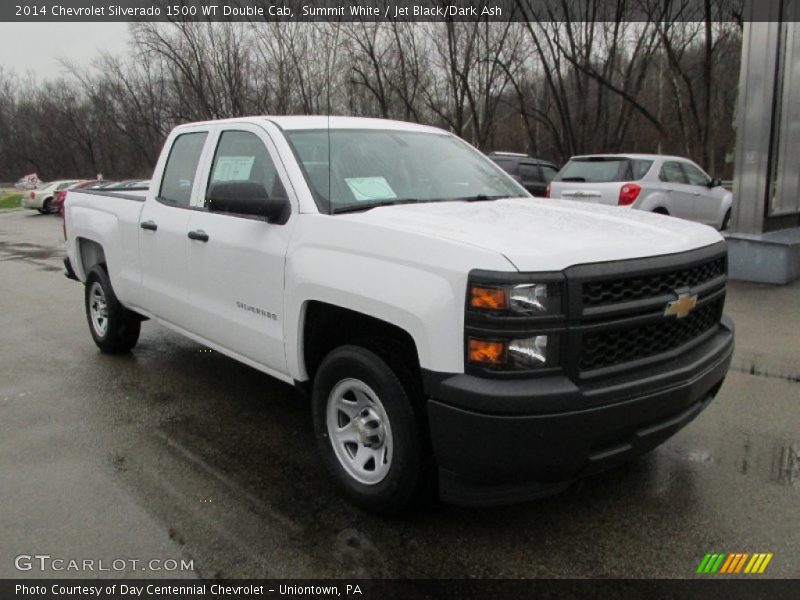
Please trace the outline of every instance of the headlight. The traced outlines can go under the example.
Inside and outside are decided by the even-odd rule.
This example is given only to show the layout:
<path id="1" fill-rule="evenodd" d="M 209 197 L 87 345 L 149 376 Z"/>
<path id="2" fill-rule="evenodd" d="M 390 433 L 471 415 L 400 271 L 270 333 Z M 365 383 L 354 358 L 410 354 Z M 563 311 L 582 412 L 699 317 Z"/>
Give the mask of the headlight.
<path id="1" fill-rule="evenodd" d="M 493 285 L 474 284 L 470 287 L 469 302 L 470 308 L 522 316 L 547 316 L 561 313 L 561 292 L 559 284 L 547 283 L 525 283 L 527 284 Z"/>
<path id="2" fill-rule="evenodd" d="M 530 370 L 555 366 L 558 361 L 558 336 L 538 335 L 527 338 L 506 340 L 488 340 L 472 337 L 468 339 L 468 356 L 469 362 L 475 365 L 492 369 L 513 370 Z"/>

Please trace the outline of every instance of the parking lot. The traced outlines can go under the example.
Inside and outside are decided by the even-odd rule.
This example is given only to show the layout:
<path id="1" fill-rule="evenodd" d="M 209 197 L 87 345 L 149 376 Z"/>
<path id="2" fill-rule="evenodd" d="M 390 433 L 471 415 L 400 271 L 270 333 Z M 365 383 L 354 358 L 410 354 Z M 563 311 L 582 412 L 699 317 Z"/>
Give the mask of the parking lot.
<path id="1" fill-rule="evenodd" d="M 726 308 L 737 324 L 737 348 L 732 369 L 717 399 L 698 419 L 653 453 L 623 468 L 580 483 L 558 496 L 517 506 L 478 510 L 439 506 L 394 519 L 383 519 L 358 511 L 338 496 L 317 459 L 307 403 L 290 387 L 147 321 L 139 344 L 130 356 L 113 357 L 100 354 L 90 337 L 83 310 L 82 286 L 62 276 L 63 240 L 59 218 L 30 211 L 0 212 L 0 506 L 0 578 L 26 576 L 14 567 L 14 556 L 39 553 L 71 559 L 188 559 L 194 570 L 168 574 L 193 577 L 442 577 L 691 577 L 706 552 L 774 552 L 764 577 L 800 577 L 800 528 L 797 524 L 800 489 L 800 282 L 781 288 L 732 282 Z M 165 572 L 123 570 L 110 575 L 163 577 Z M 32 577 L 70 574 L 29 572 Z"/>

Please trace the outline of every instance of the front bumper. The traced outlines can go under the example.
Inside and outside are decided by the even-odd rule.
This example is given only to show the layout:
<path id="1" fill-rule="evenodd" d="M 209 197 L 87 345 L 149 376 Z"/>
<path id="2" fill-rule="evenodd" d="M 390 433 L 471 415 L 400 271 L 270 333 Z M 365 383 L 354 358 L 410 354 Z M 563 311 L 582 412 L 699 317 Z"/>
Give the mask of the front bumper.
<path id="1" fill-rule="evenodd" d="M 521 380 L 494 380 L 460 374 L 442 378 L 427 376 L 428 414 L 433 448 L 439 468 L 440 494 L 443 500 L 463 505 L 483 505 L 516 502 L 555 493 L 579 478 L 610 468 L 648 451 L 662 443 L 705 409 L 721 387 L 729 367 L 733 350 L 733 323 L 725 317 L 715 334 L 699 346 L 659 366 L 594 383 L 577 386 L 563 375 Z"/>

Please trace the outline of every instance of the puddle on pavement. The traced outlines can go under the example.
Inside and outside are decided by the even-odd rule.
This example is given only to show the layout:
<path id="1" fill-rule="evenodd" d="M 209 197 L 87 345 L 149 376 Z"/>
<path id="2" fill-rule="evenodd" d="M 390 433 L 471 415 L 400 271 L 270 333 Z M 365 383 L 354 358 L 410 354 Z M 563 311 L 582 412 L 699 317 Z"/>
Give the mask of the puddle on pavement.
<path id="1" fill-rule="evenodd" d="M 672 444 L 663 447 L 665 452 L 680 460 L 691 464 L 693 469 L 709 468 L 735 471 L 738 475 L 748 477 L 766 483 L 783 486 L 800 487 L 800 441 L 793 441 L 785 439 L 754 438 L 746 433 L 739 447 L 727 447 L 717 450 L 698 448 L 689 448 Z"/>
<path id="2" fill-rule="evenodd" d="M 63 270 L 59 265 L 50 263 L 45 261 L 59 260 L 64 256 L 64 252 L 62 248 L 56 247 L 43 246 L 35 244 L 22 242 L 8 242 L 0 241 L 0 262 L 11 261 L 22 261 L 37 266 L 41 271 L 54 272 Z"/>
<path id="3" fill-rule="evenodd" d="M 8 242 L 0 241 L 0 253 L 6 254 L 10 255 L 9 259 L 20 258 L 18 259 L 44 260 L 56 258 L 63 252 L 60 248 L 43 246 L 29 243 L 19 242 Z"/>

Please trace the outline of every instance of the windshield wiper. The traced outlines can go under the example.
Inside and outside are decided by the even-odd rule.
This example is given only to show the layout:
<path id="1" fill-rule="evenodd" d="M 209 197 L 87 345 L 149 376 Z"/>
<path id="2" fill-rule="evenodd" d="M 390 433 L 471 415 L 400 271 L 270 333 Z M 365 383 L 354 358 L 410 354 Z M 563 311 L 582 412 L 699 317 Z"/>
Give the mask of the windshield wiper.
<path id="1" fill-rule="evenodd" d="M 451 200 L 458 201 L 476 202 L 479 201 L 493 201 L 495 200 L 512 198 L 512 196 L 504 195 L 493 195 L 479 194 L 474 196 L 454 198 Z"/>
<path id="2" fill-rule="evenodd" d="M 331 214 L 337 214 L 364 211 L 379 207 L 388 206 L 393 206 L 406 204 L 427 203 L 441 201 L 441 199 L 425 199 L 405 198 L 399 199 L 369 202 L 364 202 L 332 208 Z"/>
<path id="3" fill-rule="evenodd" d="M 364 211 L 379 207 L 400 205 L 407 204 L 416 204 L 440 202 L 465 201 L 469 202 L 498 200 L 499 199 L 510 198 L 513 196 L 501 195 L 492 195 L 479 194 L 474 196 L 465 197 L 424 199 L 408 198 L 351 204 L 333 208 L 330 214 L 339 214 Z"/>

